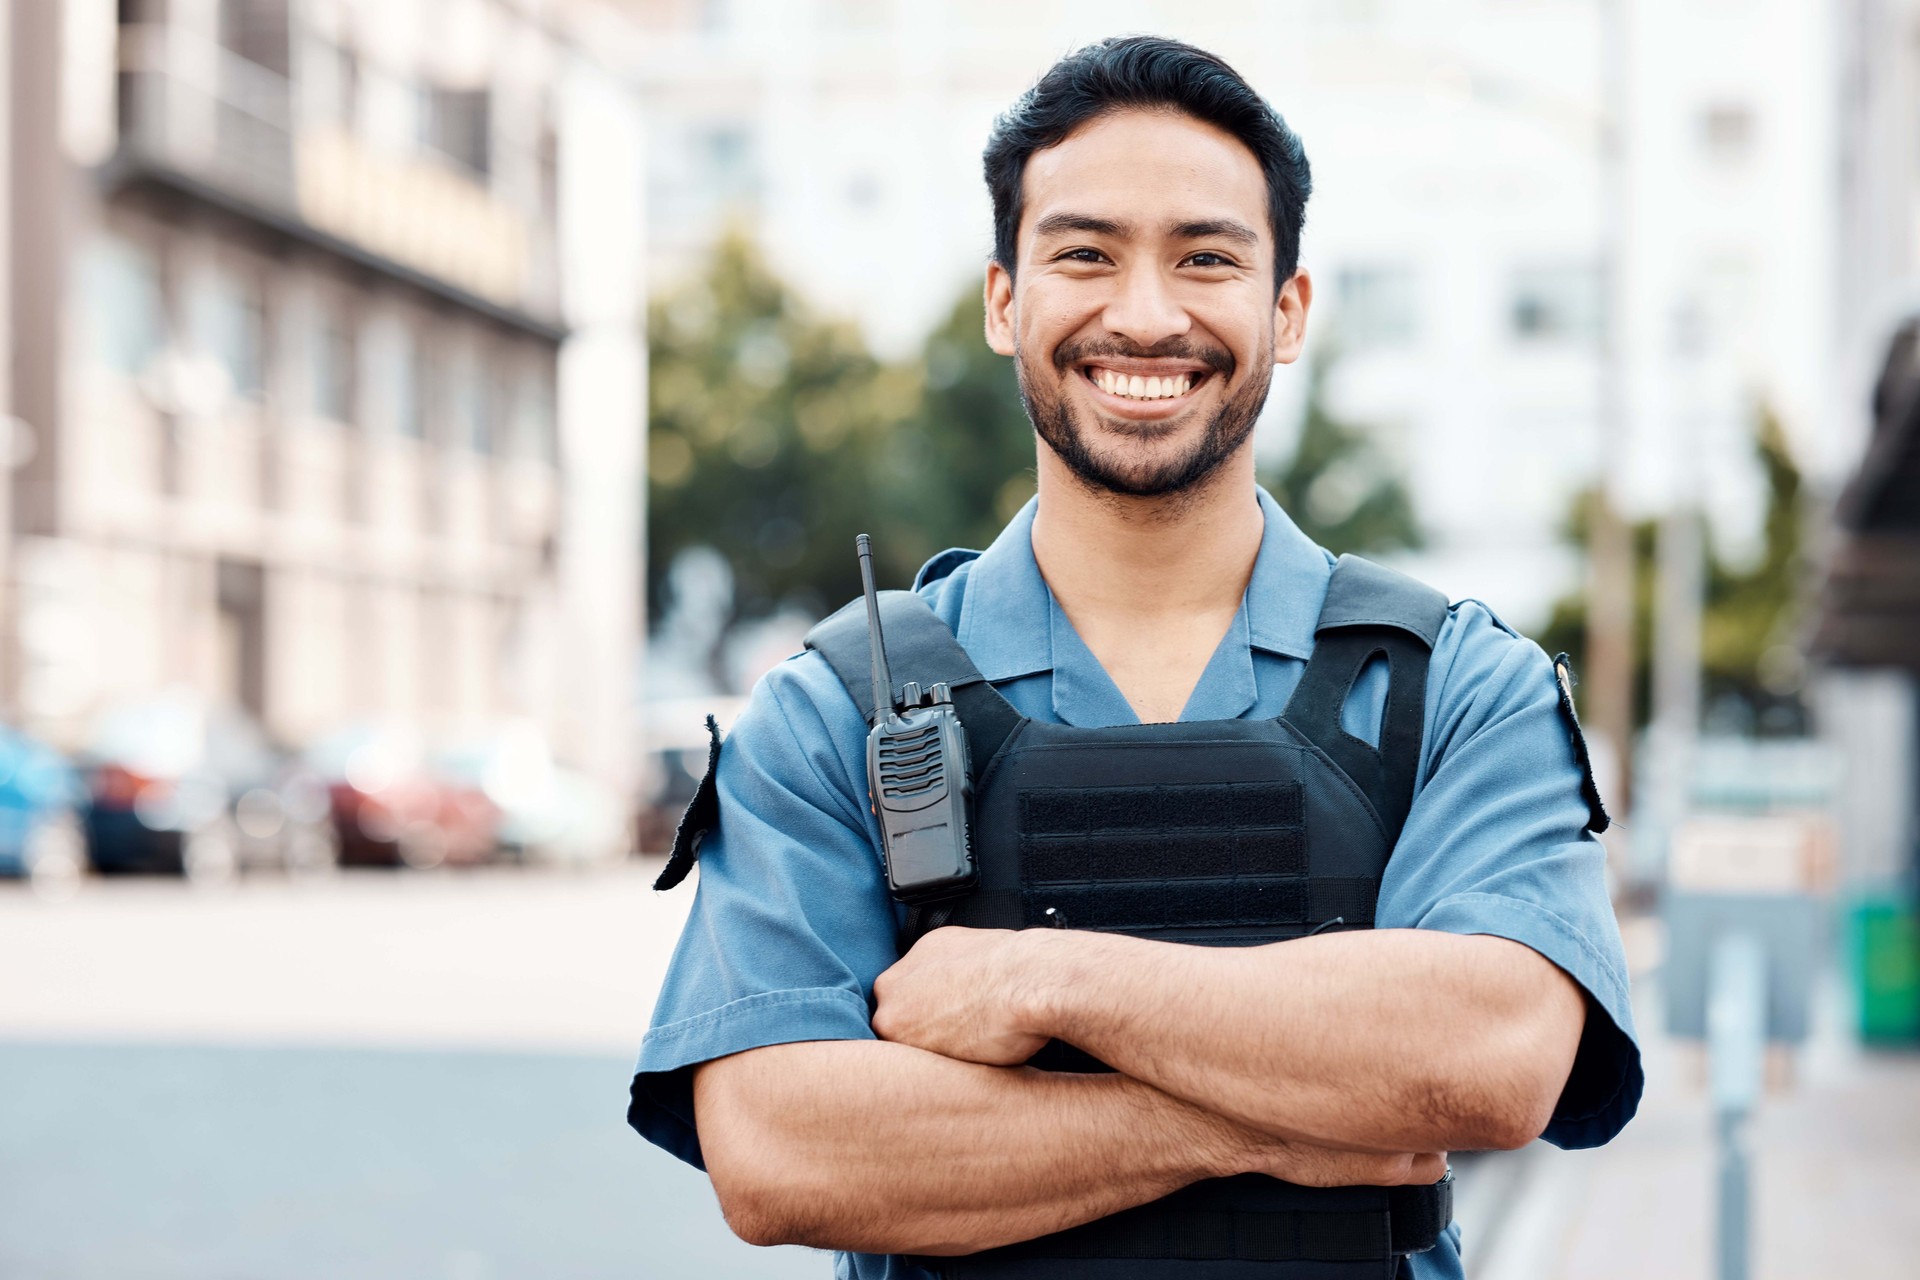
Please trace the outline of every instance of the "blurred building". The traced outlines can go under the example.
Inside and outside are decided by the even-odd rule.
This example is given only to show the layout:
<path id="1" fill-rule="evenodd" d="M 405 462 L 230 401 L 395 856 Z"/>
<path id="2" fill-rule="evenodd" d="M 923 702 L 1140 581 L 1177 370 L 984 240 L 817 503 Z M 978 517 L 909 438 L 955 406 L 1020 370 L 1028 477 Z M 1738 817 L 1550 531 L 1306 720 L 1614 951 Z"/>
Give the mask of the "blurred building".
<path id="1" fill-rule="evenodd" d="M 28 723 L 71 743 L 100 706 L 179 683 L 250 710 L 278 740 L 295 746 L 346 720 L 391 719 L 451 739 L 501 717 L 532 717 L 563 757 L 613 782 L 627 771 L 632 657 L 640 632 L 640 432 L 644 379 L 640 104 L 603 61 L 631 32 L 603 5 L 512 0 L 14 0 L 10 7 L 10 412 L 16 417 L 4 699 Z"/>
<path id="2" fill-rule="evenodd" d="M 1515 4 L 1468 0 L 1134 0 L 1096 5 L 1050 0 L 630 0 L 651 35 L 637 67 L 649 92 L 652 274 L 662 282 L 686 272 L 721 227 L 744 220 L 779 270 L 824 308 L 858 317 L 881 351 L 905 353 L 979 277 L 991 237 L 978 157 L 992 118 L 1059 54 L 1097 37 L 1139 30 L 1179 35 L 1232 60 L 1302 134 L 1316 173 L 1303 253 L 1317 283 L 1315 352 L 1338 354 L 1332 407 L 1376 428 L 1410 474 L 1433 548 L 1413 567 L 1450 591 L 1484 596 L 1523 626 L 1539 626 L 1552 599 L 1580 583 L 1580 564 L 1559 533 L 1574 493 L 1611 472 L 1628 506 L 1645 513 L 1672 501 L 1676 442 L 1692 441 L 1705 500 L 1737 533 L 1757 525 L 1758 494 L 1746 437 L 1756 401 L 1772 403 L 1801 444 L 1821 438 L 1830 310 L 1833 40 L 1821 7 L 1786 0 Z M 1280 375 L 1262 447 L 1284 449 L 1306 379 Z M 1623 162 L 1607 166 L 1604 125 L 1617 107 Z M 1621 332 L 1610 361 L 1601 343 L 1610 307 Z M 1314 501 L 1349 501 L 1336 476 Z M 1609 78 L 1610 38 L 1622 53 Z"/>
<path id="3" fill-rule="evenodd" d="M 1848 792 L 1838 810 L 1847 831 L 1845 875 L 1856 890 L 1898 892 L 1910 905 L 1920 890 L 1920 221 L 1914 217 L 1920 190 L 1920 4 L 1913 0 L 1851 0 L 1835 9 L 1847 93 L 1839 100 L 1841 249 L 1834 284 L 1839 301 L 1842 361 L 1834 389 L 1837 430 L 1851 463 L 1832 516 L 1812 633 L 1814 648 L 1828 669 L 1820 683 L 1822 725 L 1844 752 Z"/>
<path id="4" fill-rule="evenodd" d="M 1891 339 L 1873 399 L 1874 425 L 1865 454 L 1839 499 L 1814 629 L 1815 649 L 1833 669 L 1822 683 L 1828 733 L 1847 755 L 1847 802 L 1840 807 L 1848 832 L 1846 873 L 1855 889 L 1920 891 L 1920 694 L 1920 316 L 1914 317 Z"/>

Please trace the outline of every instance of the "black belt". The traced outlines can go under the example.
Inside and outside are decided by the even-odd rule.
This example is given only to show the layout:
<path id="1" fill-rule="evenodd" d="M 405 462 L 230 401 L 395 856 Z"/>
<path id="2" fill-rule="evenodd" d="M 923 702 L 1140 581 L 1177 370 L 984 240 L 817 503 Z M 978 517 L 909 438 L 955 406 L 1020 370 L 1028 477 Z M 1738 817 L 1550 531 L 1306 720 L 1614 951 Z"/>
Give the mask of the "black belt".
<path id="1" fill-rule="evenodd" d="M 1350 1262 L 1376 1260 L 1432 1249 L 1452 1218 L 1453 1185 L 1451 1170 L 1440 1182 L 1429 1185 L 1386 1188 L 1387 1208 L 1373 1211 L 1245 1210 L 1183 1209 L 1152 1203 L 1032 1241 L 1005 1246 L 986 1252 L 1000 1257 Z"/>

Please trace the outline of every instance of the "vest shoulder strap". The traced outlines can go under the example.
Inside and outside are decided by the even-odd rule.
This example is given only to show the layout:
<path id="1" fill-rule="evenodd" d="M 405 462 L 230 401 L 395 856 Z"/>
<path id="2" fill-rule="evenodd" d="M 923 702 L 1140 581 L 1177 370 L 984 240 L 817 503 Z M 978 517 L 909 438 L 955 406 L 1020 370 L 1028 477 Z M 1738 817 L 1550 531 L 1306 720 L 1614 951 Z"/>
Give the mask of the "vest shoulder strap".
<path id="1" fill-rule="evenodd" d="M 1353 555 L 1343 555 L 1335 565 L 1317 625 L 1314 651 L 1282 716 L 1325 753 L 1364 791 L 1391 841 L 1396 841 L 1412 804 L 1424 728 L 1427 672 L 1431 651 L 1450 608 L 1445 596 L 1412 578 Z M 1362 670 L 1376 657 L 1388 663 L 1389 685 L 1377 746 L 1347 733 L 1340 723 L 1341 710 Z"/>
<path id="2" fill-rule="evenodd" d="M 903 684 L 911 680 L 927 690 L 935 683 L 947 683 L 967 738 L 973 775 L 978 778 L 1023 717 L 984 678 L 948 627 L 917 592 L 889 589 L 878 593 L 882 632 L 896 702 Z M 869 724 L 875 723 L 871 676 L 871 649 L 863 598 L 857 598 L 812 628 L 804 644 L 825 658 Z"/>
<path id="3" fill-rule="evenodd" d="M 1444 595 L 1413 578 L 1350 553 L 1339 558 L 1334 568 L 1316 628 L 1316 634 L 1348 627 L 1379 626 L 1398 628 L 1416 636 L 1431 650 L 1450 607 Z"/>

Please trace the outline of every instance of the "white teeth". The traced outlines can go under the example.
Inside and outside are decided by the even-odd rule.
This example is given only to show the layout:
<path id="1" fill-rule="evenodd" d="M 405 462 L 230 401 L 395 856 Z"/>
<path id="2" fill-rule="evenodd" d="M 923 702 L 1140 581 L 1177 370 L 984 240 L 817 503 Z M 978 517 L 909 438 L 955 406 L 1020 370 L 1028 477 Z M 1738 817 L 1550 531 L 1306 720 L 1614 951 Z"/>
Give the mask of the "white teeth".
<path id="1" fill-rule="evenodd" d="M 1128 398 L 1147 400 L 1178 397 L 1187 393 L 1196 382 L 1196 375 L 1191 373 L 1158 377 L 1131 376 L 1104 369 L 1095 369 L 1092 380 L 1105 392 Z"/>

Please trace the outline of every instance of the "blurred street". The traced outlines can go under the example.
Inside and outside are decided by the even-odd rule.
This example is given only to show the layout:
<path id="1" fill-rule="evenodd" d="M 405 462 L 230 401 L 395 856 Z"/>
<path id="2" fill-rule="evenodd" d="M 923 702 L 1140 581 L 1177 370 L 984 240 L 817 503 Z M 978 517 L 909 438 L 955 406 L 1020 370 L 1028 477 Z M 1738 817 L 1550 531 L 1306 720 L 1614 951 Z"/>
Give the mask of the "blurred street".
<path id="1" fill-rule="evenodd" d="M 1608 1146 L 1588 1152 L 1560 1152 L 1541 1144 L 1462 1169 L 1460 1216 L 1469 1275 L 1476 1280 L 1691 1280 L 1714 1273 L 1716 1151 L 1701 1048 L 1664 1036 L 1660 975 L 1658 925 L 1636 920 L 1626 930 L 1630 951 L 1637 949 L 1635 1004 L 1644 1047 L 1647 1089 L 1637 1118 Z M 1759 1279 L 1908 1275 L 1913 1251 L 1903 1225 L 1920 1189 L 1920 1054 L 1862 1051 L 1846 1023 L 1845 991 L 1836 975 L 1826 975 L 1816 1000 L 1814 1035 L 1761 1103 L 1749 1129 L 1754 1176 L 1753 1275 Z"/>
<path id="2" fill-rule="evenodd" d="M 0 898 L 0 1228 L 0 1274 L 12 1280 L 148 1280 L 163 1277 L 389 1277 L 488 1280 L 493 1277 L 824 1276 L 826 1261 L 797 1249 L 753 1250 L 728 1235 L 705 1179 L 632 1135 L 621 1120 L 633 1051 L 689 895 L 653 895 L 648 867 L 583 875 L 345 875 L 313 883 L 257 882 L 209 893 L 175 881 L 94 883 L 71 902 L 42 902 L 14 884 Z"/>
<path id="3" fill-rule="evenodd" d="M 629 1133 L 621 1117 L 632 1053 L 691 894 L 652 894 L 652 861 L 609 872 L 355 875 L 200 889 L 178 881 L 92 882 L 73 900 L 48 902 L 12 885 L 0 899 L 0 1191 L 0 1275 L 28 1280 L 222 1276 L 367 1277 L 826 1276 L 827 1261 L 798 1249 L 752 1250 L 727 1234 L 705 1180 Z M 1713 1169 L 1710 1117 L 1691 1053 L 1659 1035 L 1659 927 L 1637 920 L 1627 931 L 1638 969 L 1649 1084 L 1641 1116 L 1607 1149 L 1565 1154 L 1543 1147 L 1458 1161 L 1467 1262 L 1476 1280 L 1700 1277 L 1710 1273 Z M 1920 1189 L 1920 1056 L 1862 1053 L 1847 1037 L 1839 984 L 1827 982 L 1793 1088 L 1767 1097 L 1754 1123 L 1758 1277 L 1895 1275 L 1907 1253 L 1898 1225 Z"/>

